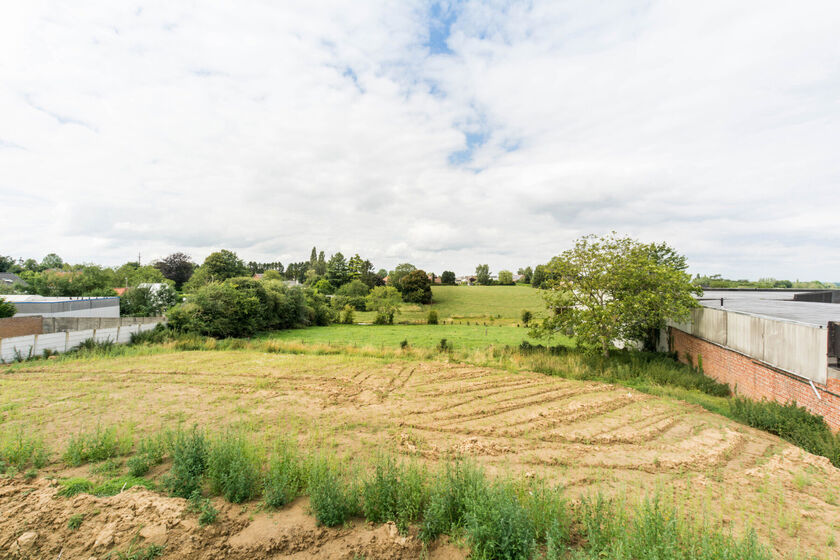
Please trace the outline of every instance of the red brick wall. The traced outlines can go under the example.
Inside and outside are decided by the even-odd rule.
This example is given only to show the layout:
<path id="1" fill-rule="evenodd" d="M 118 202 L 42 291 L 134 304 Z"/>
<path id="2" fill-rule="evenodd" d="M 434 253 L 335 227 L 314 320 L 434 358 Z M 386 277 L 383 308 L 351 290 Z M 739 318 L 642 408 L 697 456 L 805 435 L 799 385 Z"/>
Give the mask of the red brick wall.
<path id="1" fill-rule="evenodd" d="M 0 319 L 0 338 L 5 338 L 29 335 L 42 333 L 42 316 L 28 316 L 26 317 L 13 317 Z"/>
<path id="2" fill-rule="evenodd" d="M 782 403 L 793 401 L 815 414 L 822 415 L 833 430 L 840 430 L 840 393 L 837 380 L 829 380 L 829 386 L 813 383 L 822 399 L 818 399 L 808 382 L 777 371 L 739 353 L 695 337 L 677 329 L 671 328 L 671 351 L 676 351 L 681 362 L 687 363 L 687 355 L 695 367 L 698 365 L 698 357 L 702 357 L 703 373 L 721 382 L 729 384 L 734 393 L 758 400 L 764 398 Z"/>

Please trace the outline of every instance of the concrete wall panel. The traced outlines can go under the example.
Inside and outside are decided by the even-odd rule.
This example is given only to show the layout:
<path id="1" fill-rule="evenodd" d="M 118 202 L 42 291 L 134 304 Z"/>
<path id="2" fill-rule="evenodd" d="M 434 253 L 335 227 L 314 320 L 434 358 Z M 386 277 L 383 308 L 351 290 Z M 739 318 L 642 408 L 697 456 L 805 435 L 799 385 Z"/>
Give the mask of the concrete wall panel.
<path id="1" fill-rule="evenodd" d="M 727 345 L 727 317 L 728 313 L 725 311 L 706 308 L 701 307 L 693 310 L 692 314 L 693 324 L 692 334 L 700 338 L 723 345 Z"/>
<path id="2" fill-rule="evenodd" d="M 25 358 L 35 355 L 32 352 L 35 341 L 35 335 L 30 335 L 26 336 L 6 338 L 0 340 L 0 358 L 5 362 L 12 362 L 19 355 Z"/>
<path id="3" fill-rule="evenodd" d="M 51 334 L 41 334 L 36 337 L 33 355 L 42 355 L 45 349 L 58 353 L 66 351 L 66 345 L 67 333 L 53 333 Z"/>
<path id="4" fill-rule="evenodd" d="M 736 313 L 728 313 L 727 322 L 727 346 L 743 353 L 764 361 L 765 352 L 764 348 L 765 326 L 767 319 Z"/>
<path id="5" fill-rule="evenodd" d="M 92 338 L 94 335 L 94 329 L 88 329 L 86 330 L 74 331 L 68 333 L 67 349 L 70 350 L 79 346 L 83 342 L 88 339 Z"/>
<path id="6" fill-rule="evenodd" d="M 103 328 L 95 330 L 94 339 L 98 342 L 104 342 L 108 341 L 112 342 L 116 342 L 117 338 L 118 330 L 117 326 L 112 328 Z"/>

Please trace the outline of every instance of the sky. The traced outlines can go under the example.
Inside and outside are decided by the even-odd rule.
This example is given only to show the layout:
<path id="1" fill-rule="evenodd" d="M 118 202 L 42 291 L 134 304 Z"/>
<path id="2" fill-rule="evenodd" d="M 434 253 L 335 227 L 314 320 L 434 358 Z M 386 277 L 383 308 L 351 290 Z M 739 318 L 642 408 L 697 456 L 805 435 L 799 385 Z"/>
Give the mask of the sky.
<path id="1" fill-rule="evenodd" d="M 0 254 L 39 259 L 53 251 L 68 261 L 115 265 L 141 257 L 144 262 L 181 250 L 200 262 L 209 252 L 228 247 L 246 260 L 291 262 L 308 259 L 311 247 L 368 258 L 379 268 L 409 262 L 431 271 L 473 272 L 477 263 L 489 263 L 492 272 L 545 262 L 583 235 L 616 232 L 646 241 L 665 241 L 688 257 L 691 272 L 732 277 L 840 280 L 840 3 L 835 1 L 419 2 L 412 1 L 294 2 L 103 1 L 45 2 L 34 0 L 5 6 L 0 28 Z"/>

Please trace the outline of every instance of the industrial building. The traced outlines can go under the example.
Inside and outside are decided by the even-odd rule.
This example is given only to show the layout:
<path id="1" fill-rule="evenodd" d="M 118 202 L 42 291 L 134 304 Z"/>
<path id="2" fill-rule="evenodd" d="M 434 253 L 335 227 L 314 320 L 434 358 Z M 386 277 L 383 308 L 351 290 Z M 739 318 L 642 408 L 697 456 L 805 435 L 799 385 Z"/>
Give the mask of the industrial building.
<path id="1" fill-rule="evenodd" d="M 47 297 L 36 295 L 3 295 L 5 300 L 14 304 L 17 310 L 15 317 L 37 316 L 50 317 L 120 317 L 119 297 Z"/>
<path id="2" fill-rule="evenodd" d="M 701 368 L 705 374 L 729 385 L 735 393 L 757 399 L 765 398 L 783 403 L 792 401 L 823 417 L 833 429 L 840 430 L 840 366 L 837 361 L 840 350 L 840 304 L 825 302 L 838 301 L 832 293 L 816 296 L 814 292 L 783 290 L 708 290 L 699 300 L 701 306 L 693 311 L 691 320 L 683 324 L 671 323 L 661 343 L 661 348 L 676 352 L 680 360 Z"/>

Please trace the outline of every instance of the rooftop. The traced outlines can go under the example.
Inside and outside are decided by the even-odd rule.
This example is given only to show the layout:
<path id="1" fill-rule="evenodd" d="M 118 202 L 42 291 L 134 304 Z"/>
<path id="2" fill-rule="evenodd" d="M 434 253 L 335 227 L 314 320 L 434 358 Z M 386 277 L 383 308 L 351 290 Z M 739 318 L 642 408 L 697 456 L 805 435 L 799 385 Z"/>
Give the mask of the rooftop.
<path id="1" fill-rule="evenodd" d="M 700 300 L 701 305 L 712 308 L 796 322 L 816 326 L 825 327 L 830 322 L 840 322 L 840 304 L 822 303 L 792 300 L 796 293 L 807 293 L 809 290 L 747 290 L 743 291 L 733 290 L 712 290 L 706 290 Z M 721 307 L 721 298 L 724 299 Z"/>

